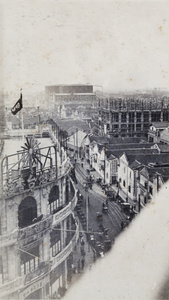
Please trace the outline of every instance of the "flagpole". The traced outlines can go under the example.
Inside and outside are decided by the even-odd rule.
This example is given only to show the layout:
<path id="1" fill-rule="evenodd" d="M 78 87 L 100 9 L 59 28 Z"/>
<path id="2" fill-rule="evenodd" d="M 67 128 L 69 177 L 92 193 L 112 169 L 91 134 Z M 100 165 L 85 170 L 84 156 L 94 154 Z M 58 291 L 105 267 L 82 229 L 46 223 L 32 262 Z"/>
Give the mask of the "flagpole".
<path id="1" fill-rule="evenodd" d="M 23 115 L 23 111 L 22 109 L 21 114 L 22 128 L 22 140 L 24 143 L 24 120 Z"/>
<path id="2" fill-rule="evenodd" d="M 22 129 L 22 140 L 24 144 L 24 123 L 23 112 L 23 108 L 21 111 L 21 115 Z M 22 100 L 22 87 L 20 90 L 21 96 L 20 96 Z M 23 104 L 22 105 L 23 107 Z"/>

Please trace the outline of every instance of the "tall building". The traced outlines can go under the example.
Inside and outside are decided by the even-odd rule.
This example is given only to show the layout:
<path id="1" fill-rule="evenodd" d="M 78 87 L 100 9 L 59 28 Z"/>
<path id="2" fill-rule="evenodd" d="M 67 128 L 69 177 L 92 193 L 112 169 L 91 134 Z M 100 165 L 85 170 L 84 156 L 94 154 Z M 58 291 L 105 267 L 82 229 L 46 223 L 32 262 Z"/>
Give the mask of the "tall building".
<path id="1" fill-rule="evenodd" d="M 150 125 L 153 122 L 160 122 L 169 121 L 169 113 L 168 98 L 154 99 L 153 100 L 149 98 L 145 99 L 132 99 L 110 98 L 105 99 L 101 98 L 99 100 L 99 116 L 98 123 L 100 134 L 105 135 L 118 137 L 129 136 L 144 136 L 146 135 Z"/>
<path id="2" fill-rule="evenodd" d="M 64 106 L 62 105 L 71 107 L 72 105 L 76 107 L 82 105 L 86 107 L 90 107 L 92 104 L 93 106 L 96 101 L 96 96 L 93 90 L 93 86 L 91 85 L 85 84 L 87 85 L 80 84 L 76 84 L 78 85 L 58 85 L 46 86 L 45 89 L 46 99 L 47 103 L 50 103 L 50 107 L 57 108 L 55 107 Z"/>
<path id="3" fill-rule="evenodd" d="M 79 234 L 78 223 L 74 217 L 73 211 L 77 202 L 77 191 L 69 175 L 71 169 L 69 160 L 62 152 L 62 158 L 61 160 L 55 144 L 48 147 L 39 148 L 38 143 L 33 139 L 26 142 L 23 150 L 13 154 L 1 158 L 1 186 L 0 213 L 0 299 L 43 299 L 56 298 L 62 296 L 66 289 L 71 276 L 70 267 L 73 263 L 73 250 L 77 242 Z"/>

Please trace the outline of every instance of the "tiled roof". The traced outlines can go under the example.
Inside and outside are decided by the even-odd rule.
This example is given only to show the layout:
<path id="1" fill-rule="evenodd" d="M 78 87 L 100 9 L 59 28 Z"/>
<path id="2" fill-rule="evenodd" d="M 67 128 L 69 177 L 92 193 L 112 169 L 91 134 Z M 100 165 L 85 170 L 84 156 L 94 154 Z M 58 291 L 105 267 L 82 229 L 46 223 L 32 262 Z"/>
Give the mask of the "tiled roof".
<path id="1" fill-rule="evenodd" d="M 165 183 L 169 178 L 169 167 L 165 167 L 161 168 L 160 167 L 158 168 L 147 168 L 148 174 L 149 172 L 150 179 L 151 179 L 156 175 L 161 175 L 161 176 L 163 179 Z"/>
<path id="2" fill-rule="evenodd" d="M 73 133 L 75 131 L 78 129 L 86 132 L 89 132 L 89 126 L 86 122 L 81 120 L 67 119 L 58 119 L 56 122 L 59 127 L 66 131 L 70 130 L 71 128 Z M 73 129 L 74 127 L 74 131 Z"/>
<path id="3" fill-rule="evenodd" d="M 130 166 L 133 170 L 134 169 L 140 168 L 142 165 L 139 161 L 135 160 L 130 164 Z"/>
<path id="4" fill-rule="evenodd" d="M 107 141 L 109 141 L 109 144 L 126 144 L 130 143 L 128 144 L 141 143 L 145 143 L 147 142 L 146 138 L 144 139 L 145 138 L 133 137 L 125 137 L 123 138 L 111 138 Z"/>
<path id="5" fill-rule="evenodd" d="M 169 126 L 169 122 L 153 122 L 150 124 L 158 129 L 163 129 L 168 127 Z"/>
<path id="6" fill-rule="evenodd" d="M 156 166 L 165 165 L 165 164 L 169 164 L 169 153 L 155 154 L 148 154 L 142 153 L 134 154 L 126 153 L 126 155 L 130 165 L 132 165 L 130 164 L 136 160 L 138 161 L 142 164 L 146 166 L 150 164 L 156 164 Z"/>
<path id="7" fill-rule="evenodd" d="M 106 149 L 113 150 L 117 149 L 121 150 L 123 149 L 125 150 L 130 149 L 128 150 L 133 149 L 146 149 L 144 148 L 148 149 L 149 147 L 149 149 L 155 144 L 151 143 L 141 143 L 143 144 L 135 143 L 129 143 L 125 144 L 110 144 L 106 146 Z"/>
<path id="8" fill-rule="evenodd" d="M 158 144 L 158 148 L 159 148 L 161 152 L 169 152 L 169 145 L 167 144 Z"/>
<path id="9" fill-rule="evenodd" d="M 152 154 L 154 154 L 158 153 L 158 150 L 156 149 L 116 149 L 114 150 L 108 150 L 107 149 L 106 154 L 110 155 L 110 153 L 117 157 L 119 157 L 123 155 L 125 152 L 128 155 L 130 155 L 136 158 L 133 160 L 137 159 L 137 156 L 141 155 L 139 154 L 144 154 L 144 156 Z"/>
<path id="10" fill-rule="evenodd" d="M 91 134 L 87 135 L 89 136 L 90 142 L 96 141 L 97 143 L 102 145 L 107 144 L 108 144 L 108 139 L 104 137 L 94 136 L 96 135 Z"/>

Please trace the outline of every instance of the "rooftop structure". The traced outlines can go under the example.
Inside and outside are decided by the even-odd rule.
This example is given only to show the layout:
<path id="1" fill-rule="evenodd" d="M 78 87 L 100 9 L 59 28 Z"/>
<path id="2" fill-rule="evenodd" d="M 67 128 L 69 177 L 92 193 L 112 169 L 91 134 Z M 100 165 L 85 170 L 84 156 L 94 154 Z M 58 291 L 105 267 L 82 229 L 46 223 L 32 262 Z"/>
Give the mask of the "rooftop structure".
<path id="1" fill-rule="evenodd" d="M 100 130 L 100 134 L 117 137 L 124 136 L 146 136 L 149 127 L 152 122 L 158 124 L 162 122 L 169 122 L 169 113 L 168 98 L 152 99 L 150 97 L 145 99 L 129 99 L 115 98 L 99 99 L 99 118 L 98 123 Z"/>
<path id="2" fill-rule="evenodd" d="M 71 168 L 69 160 L 64 152 L 61 159 L 55 143 L 41 148 L 35 139 L 27 139 L 22 149 L 13 154 L 7 156 L 3 156 L 1 166 L 1 185 L 0 218 L 1 225 L 0 240 L 0 299 L 47 299 L 55 297 L 59 297 L 64 294 L 71 276 L 70 270 L 73 263 L 72 252 L 76 244 L 79 236 L 78 222 L 74 219 L 73 211 L 77 203 L 77 191 L 69 175 Z"/>

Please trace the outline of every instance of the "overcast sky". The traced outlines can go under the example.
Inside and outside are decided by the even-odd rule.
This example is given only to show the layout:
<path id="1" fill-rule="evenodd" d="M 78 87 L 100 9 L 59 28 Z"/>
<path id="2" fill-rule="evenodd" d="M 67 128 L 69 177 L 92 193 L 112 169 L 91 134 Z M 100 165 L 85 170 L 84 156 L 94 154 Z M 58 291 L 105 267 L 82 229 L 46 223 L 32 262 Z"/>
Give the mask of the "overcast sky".
<path id="1" fill-rule="evenodd" d="M 169 82 L 168 68 L 169 64 L 169 21 L 168 17 L 169 5 L 168 1 L 82 1 L 30 0 L 24 1 L 10 0 L 6 1 L 0 0 L 1 7 L 0 11 L 1 17 L 1 47 L 0 51 L 1 57 L 1 86 L 7 91 L 16 91 L 21 87 L 27 91 L 44 90 L 45 85 L 54 84 L 89 83 L 103 86 L 104 90 L 115 90 L 153 88 L 168 88 Z"/>

